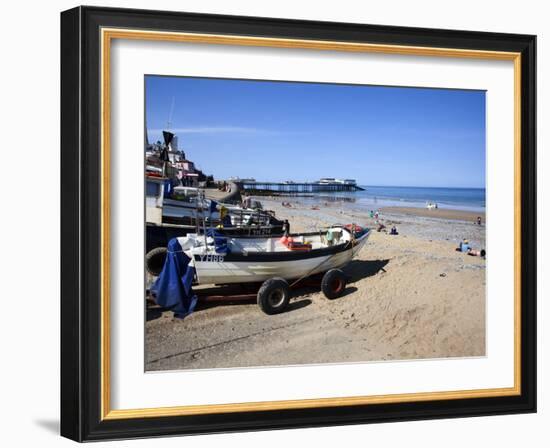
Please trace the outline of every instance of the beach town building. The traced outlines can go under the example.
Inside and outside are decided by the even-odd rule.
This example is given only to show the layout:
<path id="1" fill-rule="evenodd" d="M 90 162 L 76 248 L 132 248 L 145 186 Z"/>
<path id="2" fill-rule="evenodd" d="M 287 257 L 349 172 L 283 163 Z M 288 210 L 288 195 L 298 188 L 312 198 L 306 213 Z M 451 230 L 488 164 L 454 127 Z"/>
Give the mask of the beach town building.
<path id="1" fill-rule="evenodd" d="M 254 178 L 241 178 L 237 176 L 231 176 L 229 179 L 229 181 L 237 183 L 241 182 L 246 183 L 252 183 L 256 182 L 256 179 Z"/>
<path id="2" fill-rule="evenodd" d="M 170 134 L 172 136 L 168 144 L 163 144 L 159 141 L 151 144 L 146 142 L 145 148 L 146 162 L 146 173 L 153 176 L 165 176 L 173 179 L 178 184 L 189 187 L 196 187 L 205 186 L 207 182 L 213 180 L 213 176 L 207 176 L 201 170 L 197 168 L 193 161 L 187 159 L 185 152 L 181 149 L 178 149 L 178 143 L 177 136 Z"/>
<path id="3" fill-rule="evenodd" d="M 317 183 L 325 185 L 326 184 L 336 184 L 351 185 L 355 185 L 357 184 L 355 179 L 344 179 L 332 178 L 329 177 L 325 178 L 321 178 Z"/>
<path id="4" fill-rule="evenodd" d="M 199 182 L 200 175 L 193 162 L 184 158 L 173 162 L 173 165 L 178 172 L 177 176 L 181 181 L 181 183 L 185 186 L 197 187 Z"/>

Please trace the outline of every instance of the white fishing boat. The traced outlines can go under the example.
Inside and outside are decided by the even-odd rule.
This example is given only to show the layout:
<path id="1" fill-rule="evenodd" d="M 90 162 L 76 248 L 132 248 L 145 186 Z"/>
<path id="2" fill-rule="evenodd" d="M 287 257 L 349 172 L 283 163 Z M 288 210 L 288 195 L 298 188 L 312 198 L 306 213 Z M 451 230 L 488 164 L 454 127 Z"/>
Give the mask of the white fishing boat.
<path id="1" fill-rule="evenodd" d="M 184 235 L 189 232 L 201 231 L 205 226 L 212 227 L 223 227 L 222 233 L 232 235 L 249 236 L 268 235 L 281 236 L 284 231 L 283 227 L 284 223 L 275 218 L 274 214 L 267 211 L 261 210 L 261 203 L 250 203 L 251 207 L 246 208 L 232 204 L 214 203 L 215 207 L 211 207 L 213 201 L 204 197 L 204 192 L 197 188 L 180 186 L 172 188 L 168 179 L 160 177 L 146 176 L 146 270 L 153 275 L 158 275 L 164 263 L 167 243 L 170 239 Z M 166 195 L 166 189 L 170 189 L 170 194 Z"/>
<path id="2" fill-rule="evenodd" d="M 272 227 L 279 223 L 279 229 L 274 229 L 280 233 L 280 223 L 268 212 L 262 210 L 259 201 L 249 201 L 250 206 L 244 207 L 234 204 L 216 203 L 216 207 L 210 212 L 212 200 L 204 197 L 204 192 L 198 188 L 181 186 L 169 187 L 169 179 L 146 176 L 146 222 L 156 226 L 169 225 L 181 226 L 190 230 L 196 229 L 198 220 L 205 218 L 209 224 L 214 226 L 219 224 L 222 219 L 221 212 L 222 207 L 231 221 L 229 225 L 233 227 Z M 172 190 L 168 195 L 167 189 Z"/>
<path id="3" fill-rule="evenodd" d="M 190 266 L 195 267 L 197 284 L 221 284 L 261 282 L 273 277 L 280 277 L 286 280 L 292 280 L 306 276 L 310 276 L 336 268 L 341 268 L 357 254 L 367 240 L 370 234 L 368 230 L 354 236 L 349 228 L 342 227 L 333 227 L 321 232 L 298 234 L 280 238 L 247 238 L 207 237 L 205 242 L 204 235 L 191 234 L 177 239 L 184 253 L 191 259 Z"/>
<path id="4" fill-rule="evenodd" d="M 189 234 L 171 240 L 168 246 L 168 256 L 155 289 L 160 304 L 184 302 L 188 300 L 191 276 L 194 284 L 207 285 L 213 284 L 220 285 L 251 283 L 262 284 L 257 295 L 258 303 L 263 311 L 269 314 L 280 313 L 287 305 L 290 298 L 290 287 L 304 279 L 323 274 L 321 285 L 323 291 L 328 298 L 335 298 L 342 294 L 346 283 L 346 275 L 340 270 L 360 252 L 370 235 L 370 229 L 364 229 L 354 225 L 335 226 L 313 233 L 292 234 L 281 238 L 267 237 L 249 238 L 223 236 L 210 229 L 209 234 Z M 171 292 L 179 289 L 184 298 L 169 297 Z M 182 289 L 176 286 L 185 279 L 186 287 Z"/>

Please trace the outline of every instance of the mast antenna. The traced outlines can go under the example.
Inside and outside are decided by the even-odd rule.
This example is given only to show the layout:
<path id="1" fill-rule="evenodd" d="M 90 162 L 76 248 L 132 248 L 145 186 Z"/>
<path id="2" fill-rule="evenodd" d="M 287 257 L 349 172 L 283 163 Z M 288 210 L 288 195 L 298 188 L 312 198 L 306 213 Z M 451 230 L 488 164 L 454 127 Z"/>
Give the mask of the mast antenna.
<path id="1" fill-rule="evenodd" d="M 167 130 L 169 131 L 171 130 L 173 114 L 175 105 L 175 98 L 173 95 L 172 99 L 171 106 L 167 123 Z"/>

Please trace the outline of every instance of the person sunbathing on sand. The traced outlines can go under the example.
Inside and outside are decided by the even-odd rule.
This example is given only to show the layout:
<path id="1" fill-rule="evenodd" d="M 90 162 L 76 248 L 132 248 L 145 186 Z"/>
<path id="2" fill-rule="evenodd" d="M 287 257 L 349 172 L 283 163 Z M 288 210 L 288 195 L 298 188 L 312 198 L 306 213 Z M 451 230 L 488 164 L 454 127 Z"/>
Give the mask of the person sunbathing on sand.
<path id="1" fill-rule="evenodd" d="M 468 254 L 466 255 L 474 256 L 478 256 L 484 258 L 485 258 L 486 254 L 486 250 L 484 249 L 479 250 L 479 251 L 474 249 L 469 245 L 469 241 L 465 239 L 464 239 L 455 250 L 461 252 Z"/>
<path id="2" fill-rule="evenodd" d="M 458 248 L 456 248 L 456 251 L 463 252 L 468 252 L 471 248 L 467 239 L 463 239 L 460 243 Z"/>
<path id="3" fill-rule="evenodd" d="M 467 253 L 468 255 L 473 256 L 479 256 L 483 258 L 485 258 L 486 254 L 486 250 L 483 249 L 479 251 L 473 249 L 469 249 Z"/>

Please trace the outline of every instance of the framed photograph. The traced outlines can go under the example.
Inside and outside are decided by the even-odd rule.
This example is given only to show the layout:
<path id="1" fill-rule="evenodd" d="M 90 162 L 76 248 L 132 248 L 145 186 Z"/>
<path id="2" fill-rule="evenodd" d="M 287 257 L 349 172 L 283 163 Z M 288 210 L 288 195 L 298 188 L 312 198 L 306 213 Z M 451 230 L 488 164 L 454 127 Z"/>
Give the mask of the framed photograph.
<path id="1" fill-rule="evenodd" d="M 61 434 L 80 441 L 536 412 L 536 319 L 535 36 L 88 7 L 80 7 L 61 13 L 61 221 L 62 225 Z"/>

